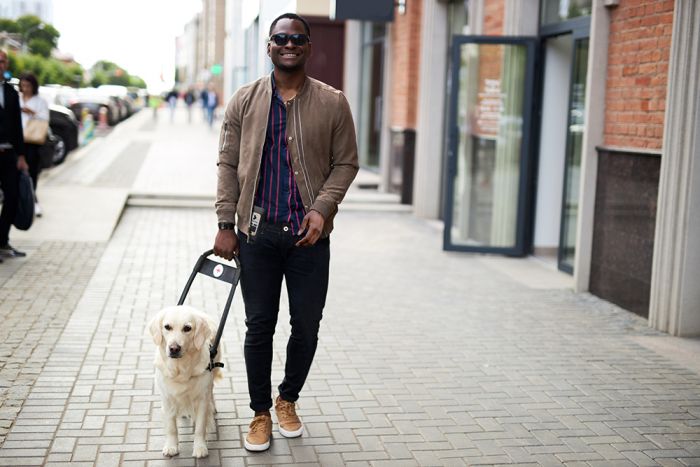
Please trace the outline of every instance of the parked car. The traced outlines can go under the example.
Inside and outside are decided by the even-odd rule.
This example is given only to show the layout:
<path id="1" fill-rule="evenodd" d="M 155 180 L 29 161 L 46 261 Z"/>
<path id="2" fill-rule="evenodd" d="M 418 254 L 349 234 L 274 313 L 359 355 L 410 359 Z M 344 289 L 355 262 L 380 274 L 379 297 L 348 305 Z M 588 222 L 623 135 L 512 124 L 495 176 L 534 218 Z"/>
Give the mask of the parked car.
<path id="1" fill-rule="evenodd" d="M 67 147 L 63 139 L 58 135 L 52 131 L 51 126 L 49 129 L 46 140 L 39 150 L 41 156 L 42 168 L 47 168 L 62 163 L 65 159 L 68 152 Z"/>
<path id="2" fill-rule="evenodd" d="M 66 107 L 53 104 L 49 106 L 50 112 L 50 127 L 53 133 L 60 137 L 65 144 L 65 150 L 66 154 L 75 149 L 79 146 L 79 123 L 72 111 Z"/>
<path id="3" fill-rule="evenodd" d="M 130 95 L 127 87 L 118 85 L 101 85 L 97 87 L 98 91 L 109 97 L 116 102 L 120 110 L 121 120 L 125 119 L 131 116 L 135 111 L 135 106 L 132 98 Z"/>
<path id="4" fill-rule="evenodd" d="M 73 112 L 78 120 L 81 120 L 83 109 L 86 109 L 92 116 L 95 122 L 99 122 L 100 114 L 101 109 L 105 109 L 107 116 L 107 121 L 108 125 L 113 126 L 117 124 L 120 120 L 120 111 L 116 104 L 108 97 L 94 88 L 81 88 L 69 103 L 69 107 Z"/>

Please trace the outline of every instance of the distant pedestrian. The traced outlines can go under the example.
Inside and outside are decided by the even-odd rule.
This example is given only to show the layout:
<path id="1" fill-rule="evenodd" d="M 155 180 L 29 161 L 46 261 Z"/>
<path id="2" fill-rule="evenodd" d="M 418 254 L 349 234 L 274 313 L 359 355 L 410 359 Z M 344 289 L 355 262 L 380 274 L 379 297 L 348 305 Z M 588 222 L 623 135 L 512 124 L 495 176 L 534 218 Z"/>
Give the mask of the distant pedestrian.
<path id="1" fill-rule="evenodd" d="M 30 136 L 25 137 L 25 152 L 26 158 L 29 168 L 29 173 L 33 183 L 35 194 L 35 216 L 42 217 L 42 210 L 38 202 L 38 197 L 36 196 L 39 176 L 41 172 L 41 162 L 40 149 L 44 143 L 47 135 L 49 116 L 49 109 L 48 104 L 44 98 L 39 95 L 39 86 L 36 76 L 31 73 L 25 73 L 20 78 L 19 86 L 20 88 L 20 103 L 22 115 L 22 126 L 26 135 L 29 129 L 30 125 L 36 125 L 37 131 L 43 132 L 43 139 L 32 141 Z"/>
<path id="2" fill-rule="evenodd" d="M 15 218 L 18 206 L 18 189 L 19 171 L 27 171 L 29 168 L 26 161 L 22 127 L 19 97 L 13 86 L 5 81 L 5 74 L 9 66 L 7 53 L 0 49 L 0 79 L 2 83 L 2 92 L 0 92 L 0 183 L 4 196 L 2 208 L 0 215 L 0 263 L 3 257 L 23 257 L 27 254 L 17 250 L 9 244 L 9 232 Z"/>
<path id="3" fill-rule="evenodd" d="M 192 122 L 192 107 L 195 101 L 195 96 L 193 91 L 190 87 L 184 95 L 184 100 L 187 107 L 188 120 L 188 124 Z"/>
<path id="4" fill-rule="evenodd" d="M 203 121 L 207 122 L 207 109 L 208 91 L 206 87 L 205 87 L 201 90 L 200 95 L 200 97 L 202 109 Z"/>
<path id="5" fill-rule="evenodd" d="M 207 121 L 210 128 L 213 127 L 213 123 L 216 109 L 218 107 L 219 101 L 218 96 L 214 88 L 213 83 L 210 83 L 206 92 L 206 103 Z"/>
<path id="6" fill-rule="evenodd" d="M 272 21 L 267 52 L 274 66 L 273 73 L 239 89 L 227 105 L 220 138 L 216 210 L 219 224 L 214 246 L 214 253 L 228 259 L 238 254 L 241 264 L 241 280 L 247 327 L 244 350 L 251 409 L 256 411 L 243 445 L 252 452 L 269 449 L 272 428 L 271 367 L 273 360 L 273 336 L 278 316 L 282 281 L 286 283 L 292 332 L 288 342 L 284 377 L 274 404 L 281 436 L 300 437 L 304 429 L 295 406 L 310 369 L 317 346 L 319 328 L 328 289 L 330 248 L 329 239 L 337 209 L 359 168 L 353 119 L 346 99 L 341 92 L 306 75 L 305 65 L 312 52 L 308 22 L 295 14 L 287 13 Z M 237 222 L 238 234 L 233 230 Z"/>
<path id="7" fill-rule="evenodd" d="M 166 95 L 166 101 L 169 107 L 170 111 L 170 121 L 173 122 L 174 120 L 175 112 L 177 104 L 178 94 L 177 90 L 174 88 Z"/>

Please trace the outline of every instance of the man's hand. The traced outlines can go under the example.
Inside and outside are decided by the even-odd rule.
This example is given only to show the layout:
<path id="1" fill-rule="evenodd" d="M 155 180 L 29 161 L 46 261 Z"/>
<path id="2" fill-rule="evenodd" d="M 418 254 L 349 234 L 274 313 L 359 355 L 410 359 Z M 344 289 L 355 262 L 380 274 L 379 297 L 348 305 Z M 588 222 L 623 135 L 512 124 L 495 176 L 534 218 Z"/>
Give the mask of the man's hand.
<path id="1" fill-rule="evenodd" d="M 318 211 L 310 210 L 303 219 L 300 229 L 297 235 L 301 235 L 306 230 L 304 237 L 297 242 L 295 246 L 302 246 L 306 247 L 314 245 L 321 236 L 325 222 L 324 218 Z"/>
<path id="2" fill-rule="evenodd" d="M 17 169 L 21 171 L 28 171 L 29 167 L 26 161 L 25 156 L 21 155 L 18 157 L 17 164 Z"/>
<path id="3" fill-rule="evenodd" d="M 215 255 L 223 258 L 227 260 L 231 260 L 239 254 L 239 240 L 234 230 L 218 230 L 213 250 Z"/>

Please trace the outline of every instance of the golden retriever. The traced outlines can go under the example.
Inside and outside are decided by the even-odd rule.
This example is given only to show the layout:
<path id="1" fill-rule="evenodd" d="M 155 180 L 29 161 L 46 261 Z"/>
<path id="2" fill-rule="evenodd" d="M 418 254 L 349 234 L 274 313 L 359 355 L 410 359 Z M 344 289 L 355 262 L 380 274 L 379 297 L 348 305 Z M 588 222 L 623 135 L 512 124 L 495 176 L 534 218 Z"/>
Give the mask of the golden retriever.
<path id="1" fill-rule="evenodd" d="M 193 457 L 198 458 L 206 457 L 208 453 L 206 442 L 207 426 L 214 426 L 214 415 L 215 409 L 213 395 L 214 380 L 222 377 L 218 366 L 209 372 L 208 366 L 210 362 L 210 345 L 216 335 L 217 325 L 207 314 L 189 306 L 173 306 L 162 309 L 149 323 L 149 331 L 157 347 L 155 354 L 155 380 L 161 395 L 165 437 L 165 444 L 162 451 L 164 456 L 176 456 L 179 452 L 176 418 L 180 416 L 190 417 L 194 423 Z M 220 361 L 221 352 L 217 352 L 216 362 Z"/>

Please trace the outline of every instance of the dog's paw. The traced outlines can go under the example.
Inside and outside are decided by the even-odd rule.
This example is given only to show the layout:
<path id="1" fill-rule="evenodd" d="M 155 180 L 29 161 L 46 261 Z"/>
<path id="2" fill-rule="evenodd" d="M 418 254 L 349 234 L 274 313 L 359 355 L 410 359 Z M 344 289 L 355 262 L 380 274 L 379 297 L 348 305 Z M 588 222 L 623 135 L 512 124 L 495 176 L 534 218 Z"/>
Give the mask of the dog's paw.
<path id="1" fill-rule="evenodd" d="M 166 444 L 162 450 L 162 454 L 167 457 L 171 457 L 175 456 L 179 454 L 178 446 L 176 445 L 170 445 Z"/>
<path id="2" fill-rule="evenodd" d="M 193 457 L 198 458 L 203 458 L 208 456 L 208 449 L 206 445 L 207 444 L 195 444 L 193 448 Z"/>

